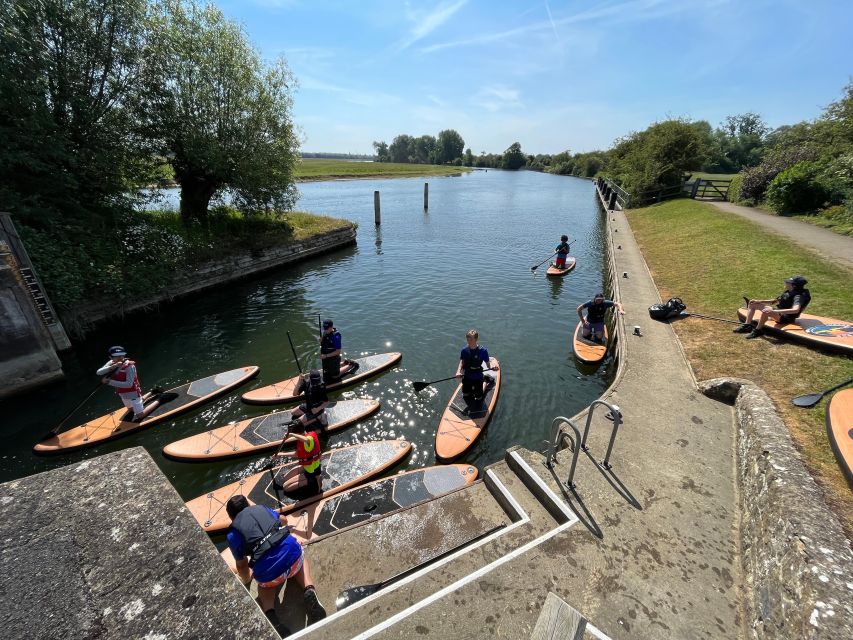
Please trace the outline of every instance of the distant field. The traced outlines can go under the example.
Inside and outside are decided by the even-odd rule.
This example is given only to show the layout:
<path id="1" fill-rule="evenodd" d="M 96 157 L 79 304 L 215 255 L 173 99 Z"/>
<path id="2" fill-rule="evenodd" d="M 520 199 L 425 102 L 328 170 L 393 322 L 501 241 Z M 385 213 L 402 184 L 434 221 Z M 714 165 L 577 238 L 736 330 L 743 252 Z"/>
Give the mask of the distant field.
<path id="1" fill-rule="evenodd" d="M 297 165 L 296 171 L 297 179 L 303 181 L 342 178 L 404 177 L 457 175 L 472 170 L 466 167 L 426 165 L 399 163 L 386 163 L 364 162 L 329 159 L 302 159 Z"/>
<path id="2" fill-rule="evenodd" d="M 700 172 L 696 172 L 691 175 L 691 180 L 699 178 L 710 180 L 729 180 L 733 179 L 736 174 L 716 174 Z"/>

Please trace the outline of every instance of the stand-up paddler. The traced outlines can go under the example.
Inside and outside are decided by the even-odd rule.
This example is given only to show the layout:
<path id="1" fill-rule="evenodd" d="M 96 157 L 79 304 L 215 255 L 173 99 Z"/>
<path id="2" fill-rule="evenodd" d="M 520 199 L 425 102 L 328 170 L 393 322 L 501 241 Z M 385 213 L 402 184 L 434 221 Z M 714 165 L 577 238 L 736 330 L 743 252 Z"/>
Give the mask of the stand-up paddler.
<path id="1" fill-rule="evenodd" d="M 347 360 L 342 364 L 341 360 L 342 350 L 342 340 L 340 332 L 336 329 L 331 319 L 325 319 L 322 324 L 323 331 L 320 340 L 320 355 L 323 371 L 323 379 L 326 385 L 337 383 L 345 373 L 354 372 L 358 368 L 358 364 Z"/>
<path id="2" fill-rule="evenodd" d="M 478 344 L 479 333 L 474 329 L 470 329 L 466 335 L 467 345 L 461 350 L 459 362 L 455 376 L 462 379 L 462 389 L 463 397 L 467 403 L 477 405 L 482 403 L 485 394 L 484 389 L 485 376 L 483 365 L 494 370 L 498 370 L 498 362 L 491 359 L 486 348 Z"/>
<path id="3" fill-rule="evenodd" d="M 114 388 L 125 407 L 133 411 L 133 421 L 139 421 L 144 417 L 143 396 L 135 361 L 127 358 L 127 354 L 124 348 L 120 346 L 113 346 L 108 351 L 110 360 L 97 370 L 96 374 L 102 377 L 101 382 Z"/>

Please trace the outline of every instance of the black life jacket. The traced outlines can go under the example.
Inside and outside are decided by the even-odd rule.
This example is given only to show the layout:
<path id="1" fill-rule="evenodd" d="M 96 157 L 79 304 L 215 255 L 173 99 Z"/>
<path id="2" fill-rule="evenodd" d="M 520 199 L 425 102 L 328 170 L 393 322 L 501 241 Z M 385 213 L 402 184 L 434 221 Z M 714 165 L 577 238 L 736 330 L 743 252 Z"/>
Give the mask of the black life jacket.
<path id="1" fill-rule="evenodd" d="M 334 352 L 337 348 L 334 344 L 332 339 L 336 337 L 340 338 L 340 334 L 336 329 L 332 333 L 328 334 L 323 334 L 321 341 L 321 353 L 326 354 Z"/>
<path id="2" fill-rule="evenodd" d="M 591 303 L 587 308 L 587 322 L 592 323 L 597 323 L 604 322 L 606 312 L 608 308 L 603 302 L 600 304 Z"/>
<path id="3" fill-rule="evenodd" d="M 483 372 L 482 365 L 484 361 L 482 355 L 482 347 L 477 347 L 474 351 L 468 347 L 465 348 L 465 355 L 463 356 L 464 366 L 465 370 L 472 372 Z"/>
<path id="4" fill-rule="evenodd" d="M 244 509 L 233 519 L 231 527 L 242 535 L 245 541 L 244 551 L 248 559 L 249 566 L 252 567 L 258 561 L 271 549 L 287 537 L 290 533 L 289 527 L 282 525 L 280 520 L 271 514 L 265 506 L 253 505 Z"/>
<path id="5" fill-rule="evenodd" d="M 808 289 L 803 288 L 803 289 L 788 291 L 784 291 L 778 298 L 778 309 L 791 309 L 794 305 L 794 298 L 798 295 L 800 298 L 800 310 L 796 315 L 790 314 L 786 314 L 790 317 L 796 318 L 799 317 L 809 303 L 811 299 L 810 293 Z"/>
<path id="6" fill-rule="evenodd" d="M 314 384 L 310 380 L 306 383 L 305 395 L 306 393 L 306 403 L 309 408 L 314 408 L 328 401 L 325 384 L 321 382 Z"/>

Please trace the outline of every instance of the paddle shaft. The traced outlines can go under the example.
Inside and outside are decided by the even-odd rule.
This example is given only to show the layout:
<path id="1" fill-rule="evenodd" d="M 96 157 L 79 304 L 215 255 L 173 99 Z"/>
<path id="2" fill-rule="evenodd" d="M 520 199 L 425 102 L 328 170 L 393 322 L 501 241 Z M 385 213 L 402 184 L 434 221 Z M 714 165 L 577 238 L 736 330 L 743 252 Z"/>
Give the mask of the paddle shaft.
<path id="1" fill-rule="evenodd" d="M 557 254 L 555 251 L 554 253 L 550 255 L 544 260 L 531 268 L 531 271 L 535 271 L 536 269 L 547 261 L 549 260 Z"/>
<path id="2" fill-rule="evenodd" d="M 421 390 L 433 384 L 441 382 L 450 380 L 457 379 L 456 375 L 449 377 L 428 382 L 413 382 L 413 386 L 418 390 Z M 491 371 L 495 369 L 490 368 L 487 368 L 482 371 Z"/>
<path id="3" fill-rule="evenodd" d="M 288 340 L 290 344 L 291 349 L 300 374 L 304 373 L 303 372 L 302 368 L 300 363 L 294 346 L 289 331 L 287 333 Z"/>
<path id="4" fill-rule="evenodd" d="M 55 436 L 62 428 L 67 420 L 83 406 L 104 386 L 100 382 L 86 397 L 86 398 L 64 417 L 57 426 L 48 433 L 45 438 Z"/>
<path id="5" fill-rule="evenodd" d="M 338 610 L 349 605 L 413 574 L 426 566 L 441 560 L 465 547 L 482 539 L 505 527 L 505 523 L 501 523 L 465 542 L 459 544 L 431 558 L 378 583 L 351 588 L 341 592 L 336 603 Z M 355 592 L 359 592 L 357 597 L 351 600 L 349 596 L 355 596 Z"/>
<path id="6" fill-rule="evenodd" d="M 682 312 L 682 314 L 687 316 L 713 320 L 733 324 L 741 325 L 746 324 L 743 322 L 730 320 L 728 319 L 712 316 L 694 313 L 688 312 Z"/>

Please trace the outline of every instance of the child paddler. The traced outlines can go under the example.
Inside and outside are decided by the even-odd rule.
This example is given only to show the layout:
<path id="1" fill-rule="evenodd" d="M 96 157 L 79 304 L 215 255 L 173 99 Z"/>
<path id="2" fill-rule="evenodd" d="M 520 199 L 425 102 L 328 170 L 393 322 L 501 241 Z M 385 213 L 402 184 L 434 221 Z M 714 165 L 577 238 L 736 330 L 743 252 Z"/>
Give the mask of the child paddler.
<path id="1" fill-rule="evenodd" d="M 303 598 L 309 625 L 326 617 L 326 611 L 317 596 L 309 570 L 308 562 L 298 541 L 291 535 L 284 516 L 265 506 L 249 504 L 244 495 L 234 495 L 226 502 L 226 510 L 232 521 L 227 537 L 228 544 L 236 562 L 237 576 L 247 587 L 253 578 L 258 582 L 258 599 L 261 609 L 275 629 L 284 637 L 291 632 L 278 619 L 275 610 L 275 597 L 279 587 L 292 577 L 303 590 Z"/>
<path id="2" fill-rule="evenodd" d="M 494 370 L 498 370 L 498 362 L 491 359 L 486 348 L 478 344 L 479 334 L 475 329 L 471 329 L 466 334 L 467 345 L 461 350 L 460 359 L 455 376 L 462 379 L 462 389 L 463 397 L 469 405 L 482 403 L 484 396 L 484 382 L 485 378 L 483 365 Z"/>
<path id="3" fill-rule="evenodd" d="M 318 435 L 315 431 L 306 431 L 305 426 L 301 420 L 294 420 L 291 424 L 289 433 L 285 438 L 283 444 L 294 442 L 296 446 L 295 452 L 280 452 L 273 458 L 280 457 L 296 458 L 301 467 L 288 473 L 281 484 L 283 492 L 292 499 L 303 500 L 322 493 L 322 481 L 321 450 Z"/>
<path id="4" fill-rule="evenodd" d="M 326 424 L 325 409 L 329 402 L 325 385 L 319 370 L 313 369 L 308 376 L 303 375 L 295 390 L 296 394 L 304 394 L 306 400 L 291 412 L 294 419 L 300 420 L 305 428 L 312 425 L 318 427 L 321 432 L 325 430 Z"/>
<path id="5" fill-rule="evenodd" d="M 566 263 L 570 248 L 567 235 L 562 235 L 560 239 L 562 241 L 555 247 L 556 259 L 554 266 L 559 269 L 564 270 L 566 267 Z"/>

